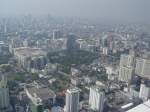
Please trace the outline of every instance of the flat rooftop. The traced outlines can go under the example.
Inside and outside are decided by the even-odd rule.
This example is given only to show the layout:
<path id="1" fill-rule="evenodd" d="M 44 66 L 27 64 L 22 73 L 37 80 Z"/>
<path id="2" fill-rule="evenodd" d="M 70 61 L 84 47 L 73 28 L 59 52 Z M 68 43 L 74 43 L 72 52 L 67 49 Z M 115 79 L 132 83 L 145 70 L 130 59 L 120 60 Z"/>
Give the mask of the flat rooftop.
<path id="1" fill-rule="evenodd" d="M 150 100 L 146 102 L 135 107 L 125 112 L 150 112 Z"/>
<path id="2" fill-rule="evenodd" d="M 74 88 L 70 88 L 66 91 L 69 93 L 76 93 L 80 92 L 80 89 L 76 87 L 72 87 Z"/>
<path id="3" fill-rule="evenodd" d="M 55 96 L 55 93 L 51 90 L 46 87 L 36 87 L 32 86 L 34 87 L 27 87 L 28 92 L 30 93 L 32 97 L 35 97 L 36 94 L 36 97 L 41 98 L 39 99 L 46 100 L 52 98 L 56 97 Z"/>
<path id="4" fill-rule="evenodd" d="M 46 56 L 47 53 L 41 49 L 37 48 L 36 48 L 22 47 L 21 48 L 17 48 L 15 49 L 15 53 L 16 53 L 20 55 L 29 57 L 31 56 L 35 57 L 33 56 Z"/>
<path id="5" fill-rule="evenodd" d="M 105 88 L 105 86 L 101 86 L 103 85 L 99 86 L 92 86 L 91 89 L 96 91 L 97 92 L 104 92 Z"/>

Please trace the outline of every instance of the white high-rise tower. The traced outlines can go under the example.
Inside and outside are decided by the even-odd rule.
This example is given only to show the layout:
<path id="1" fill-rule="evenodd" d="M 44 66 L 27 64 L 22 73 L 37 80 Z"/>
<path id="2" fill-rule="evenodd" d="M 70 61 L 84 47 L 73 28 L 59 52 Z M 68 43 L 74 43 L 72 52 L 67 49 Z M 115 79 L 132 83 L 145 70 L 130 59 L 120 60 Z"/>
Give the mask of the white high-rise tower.
<path id="1" fill-rule="evenodd" d="M 90 88 L 89 104 L 90 108 L 94 111 L 99 112 L 103 112 L 104 107 L 105 95 L 105 94 L 101 87 L 95 86 Z"/>
<path id="2" fill-rule="evenodd" d="M 131 81 L 134 74 L 135 60 L 135 59 L 133 55 L 121 55 L 120 62 L 119 76 L 119 80 L 123 82 L 130 83 L 130 81 Z"/>
<path id="3" fill-rule="evenodd" d="M 7 80 L 4 76 L 0 76 L 0 109 L 4 109 L 9 107 L 9 91 L 7 87 Z"/>
<path id="4" fill-rule="evenodd" d="M 79 89 L 77 88 L 70 88 L 72 89 L 68 89 L 66 93 L 66 112 L 78 112 L 79 110 Z"/>

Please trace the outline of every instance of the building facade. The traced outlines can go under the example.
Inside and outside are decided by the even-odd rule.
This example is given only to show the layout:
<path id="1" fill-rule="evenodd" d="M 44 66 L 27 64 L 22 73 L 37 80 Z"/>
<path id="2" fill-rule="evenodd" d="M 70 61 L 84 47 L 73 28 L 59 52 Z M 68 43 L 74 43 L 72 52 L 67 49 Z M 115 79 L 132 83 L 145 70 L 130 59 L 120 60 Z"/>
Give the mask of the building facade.
<path id="1" fill-rule="evenodd" d="M 42 111 L 46 108 L 51 108 L 55 102 L 56 95 L 55 94 L 53 91 L 46 87 L 41 86 L 43 85 L 35 84 L 31 85 L 33 84 L 30 85 L 32 86 L 27 86 L 25 87 L 25 91 L 27 95 L 31 102 L 30 101 L 30 105 L 32 112 L 44 112 Z"/>
<path id="2" fill-rule="evenodd" d="M 137 58 L 136 60 L 136 64 L 135 73 L 140 76 L 143 77 L 150 78 L 150 60 L 148 59 Z"/>
<path id="3" fill-rule="evenodd" d="M 7 86 L 7 79 L 3 76 L 1 76 L 0 85 L 0 110 L 2 110 L 8 108 L 10 106 L 9 99 L 9 90 Z"/>
<path id="4" fill-rule="evenodd" d="M 134 56 L 132 55 L 121 55 L 120 61 L 119 76 L 119 81 L 126 82 L 127 83 L 131 82 L 132 78 L 134 74 L 135 60 Z"/>
<path id="5" fill-rule="evenodd" d="M 90 108 L 94 111 L 99 112 L 103 112 L 104 107 L 105 95 L 104 91 L 100 89 L 102 88 L 95 86 L 90 88 L 89 104 Z"/>
<path id="6" fill-rule="evenodd" d="M 66 93 L 66 112 L 78 112 L 79 110 L 79 89 L 77 88 L 70 88 L 72 89 L 68 89 Z"/>
<path id="7" fill-rule="evenodd" d="M 140 98 L 144 101 L 148 100 L 150 97 L 150 87 L 149 86 L 145 84 L 141 84 L 140 89 L 139 98 Z"/>
<path id="8" fill-rule="evenodd" d="M 47 53 L 44 51 L 40 49 L 36 48 L 33 48 L 23 47 L 21 48 L 16 48 L 14 51 L 14 55 L 18 62 L 18 64 L 28 71 L 35 72 L 39 70 L 45 69 L 44 68 L 47 63 Z"/>

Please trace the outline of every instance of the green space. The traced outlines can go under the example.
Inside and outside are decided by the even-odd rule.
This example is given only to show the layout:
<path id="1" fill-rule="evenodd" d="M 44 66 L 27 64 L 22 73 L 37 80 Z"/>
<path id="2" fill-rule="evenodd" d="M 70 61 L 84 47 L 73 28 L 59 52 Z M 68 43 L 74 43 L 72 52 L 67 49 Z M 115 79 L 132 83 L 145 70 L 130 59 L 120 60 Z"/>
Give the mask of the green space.
<path id="1" fill-rule="evenodd" d="M 60 64 L 69 66 L 73 64 L 78 65 L 84 64 L 88 64 L 92 62 L 92 61 L 98 57 L 97 54 L 94 54 L 86 51 L 78 50 L 74 52 L 61 51 L 59 52 L 48 53 L 48 57 L 50 61 L 50 62 L 54 63 L 58 63 Z"/>
<path id="2" fill-rule="evenodd" d="M 61 76 L 56 76 L 56 81 L 51 84 L 53 85 L 50 85 L 50 89 L 51 89 L 56 92 L 62 91 L 69 87 L 70 82 L 70 78 L 71 77 L 67 76 L 62 75 L 64 76 L 59 77 Z"/>

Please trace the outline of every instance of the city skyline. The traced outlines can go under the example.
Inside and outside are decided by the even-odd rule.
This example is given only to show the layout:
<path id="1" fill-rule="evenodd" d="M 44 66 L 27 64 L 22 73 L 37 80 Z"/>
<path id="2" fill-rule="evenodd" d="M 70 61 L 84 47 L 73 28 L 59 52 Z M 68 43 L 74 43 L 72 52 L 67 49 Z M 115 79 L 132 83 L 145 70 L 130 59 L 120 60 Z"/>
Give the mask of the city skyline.
<path id="1" fill-rule="evenodd" d="M 99 21 L 103 20 L 116 21 L 148 21 L 150 18 L 150 12 L 149 14 L 150 6 L 149 8 L 150 1 L 132 0 L 93 0 L 95 1 L 91 0 L 45 0 L 41 2 L 41 0 L 11 0 L 13 1 L 7 0 L 1 0 L 0 3 L 0 14 L 5 16 L 25 14 L 41 15 L 46 14 L 50 14 L 55 16 L 66 17 L 74 17 L 90 19 Z"/>
<path id="2" fill-rule="evenodd" d="M 146 0 L 143 1 L 139 0 L 0 0 L 0 112 L 144 112 L 150 112 L 150 20 L 150 6 L 150 1 Z"/>

